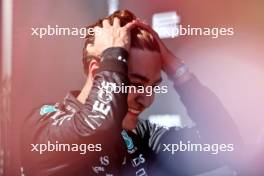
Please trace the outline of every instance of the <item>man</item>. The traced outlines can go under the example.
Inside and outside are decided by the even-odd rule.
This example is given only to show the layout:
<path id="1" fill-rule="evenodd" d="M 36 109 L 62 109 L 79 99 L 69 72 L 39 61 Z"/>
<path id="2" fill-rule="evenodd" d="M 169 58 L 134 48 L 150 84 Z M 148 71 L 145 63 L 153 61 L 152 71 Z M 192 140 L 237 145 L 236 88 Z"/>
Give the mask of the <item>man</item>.
<path id="1" fill-rule="evenodd" d="M 72 92 L 66 96 L 64 102 L 53 105 L 45 105 L 33 113 L 26 121 L 22 135 L 22 161 L 26 175 L 135 175 L 139 176 L 148 175 L 191 175 L 217 168 L 229 162 L 230 153 L 215 155 L 205 152 L 180 152 L 172 156 L 165 147 L 172 143 L 186 142 L 188 141 L 213 144 L 238 144 L 239 136 L 230 117 L 214 94 L 200 84 L 196 77 L 189 71 L 186 65 L 169 51 L 156 34 L 149 26 L 139 21 L 131 12 L 124 10 L 116 12 L 103 20 L 99 20 L 93 27 L 101 31 L 93 36 L 88 36 L 84 48 L 84 67 L 87 74 L 87 81 L 80 92 Z M 154 95 L 149 96 L 144 92 L 113 93 L 113 88 L 128 85 L 137 87 L 141 86 L 145 87 L 150 86 L 154 87 L 161 82 L 161 69 L 165 72 L 172 81 L 190 115 L 195 122 L 197 129 L 168 129 L 146 121 L 139 121 L 138 116 L 145 109 L 150 106 L 154 99 Z M 69 144 L 67 149 L 58 150 L 53 146 L 52 151 L 45 145 L 39 144 Z M 80 154 L 75 146 L 82 146 L 82 144 L 88 145 L 86 154 Z M 163 159 L 169 159 L 169 163 Z"/>

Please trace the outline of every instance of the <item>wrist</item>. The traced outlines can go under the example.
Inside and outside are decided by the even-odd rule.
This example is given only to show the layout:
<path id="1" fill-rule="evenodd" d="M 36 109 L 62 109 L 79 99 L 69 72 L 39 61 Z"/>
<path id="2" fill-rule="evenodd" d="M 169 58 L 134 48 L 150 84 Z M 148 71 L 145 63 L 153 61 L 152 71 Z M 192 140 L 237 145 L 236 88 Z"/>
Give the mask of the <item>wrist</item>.
<path id="1" fill-rule="evenodd" d="M 167 56 L 166 56 L 164 60 L 165 60 L 164 65 L 164 70 L 168 76 L 170 75 L 174 75 L 177 71 L 182 65 L 184 63 L 183 61 L 179 59 L 175 56 L 171 54 Z"/>
<path id="2" fill-rule="evenodd" d="M 122 47 L 110 47 L 106 49 L 102 52 L 101 59 L 102 57 L 101 61 L 108 60 L 114 60 L 112 59 L 116 60 L 121 61 L 125 63 L 127 62 L 128 56 L 129 55 L 127 51 L 127 50 Z"/>
<path id="3" fill-rule="evenodd" d="M 182 62 L 181 64 L 173 74 L 168 75 L 169 80 L 171 80 L 174 84 L 175 85 L 180 85 L 190 80 L 191 78 L 192 80 L 193 75 L 194 74 L 190 73 L 188 66 L 184 63 Z"/>

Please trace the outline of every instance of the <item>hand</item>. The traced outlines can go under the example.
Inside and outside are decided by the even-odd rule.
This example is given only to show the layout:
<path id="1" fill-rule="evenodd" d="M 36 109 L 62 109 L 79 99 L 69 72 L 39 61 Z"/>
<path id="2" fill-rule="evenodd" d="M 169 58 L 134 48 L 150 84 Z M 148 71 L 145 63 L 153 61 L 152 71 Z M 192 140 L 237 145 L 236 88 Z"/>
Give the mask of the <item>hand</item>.
<path id="1" fill-rule="evenodd" d="M 100 56 L 102 52 L 106 49 L 110 47 L 121 47 L 125 49 L 129 52 L 130 48 L 130 44 L 131 38 L 130 31 L 135 25 L 136 20 L 129 23 L 122 27 L 120 27 L 120 21 L 118 18 L 114 18 L 113 25 L 110 25 L 109 21 L 107 20 L 103 20 L 102 24 L 103 24 L 102 28 L 101 28 L 97 26 L 95 27 L 95 31 L 101 31 L 96 33 L 95 34 L 94 39 L 94 43 L 92 44 L 88 44 L 86 48 L 89 54 L 97 56 Z"/>
<path id="2" fill-rule="evenodd" d="M 159 45 L 161 53 L 162 63 L 162 68 L 164 72 L 168 75 L 174 74 L 179 67 L 180 67 L 183 62 L 183 61 L 175 56 L 166 46 L 155 31 L 149 25 L 144 22 L 140 21 L 137 21 L 135 25 L 138 26 L 139 26 L 145 29 L 153 35 L 153 36 L 157 41 Z"/>

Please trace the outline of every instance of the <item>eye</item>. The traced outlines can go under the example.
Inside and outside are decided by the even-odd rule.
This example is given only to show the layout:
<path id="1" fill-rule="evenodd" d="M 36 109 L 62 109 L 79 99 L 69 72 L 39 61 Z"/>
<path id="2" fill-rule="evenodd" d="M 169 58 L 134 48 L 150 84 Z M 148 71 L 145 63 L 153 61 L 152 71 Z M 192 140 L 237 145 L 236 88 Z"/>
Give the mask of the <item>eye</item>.
<path id="1" fill-rule="evenodd" d="M 152 85 L 152 87 L 155 87 L 160 85 L 160 83 L 155 83 L 157 84 Z"/>

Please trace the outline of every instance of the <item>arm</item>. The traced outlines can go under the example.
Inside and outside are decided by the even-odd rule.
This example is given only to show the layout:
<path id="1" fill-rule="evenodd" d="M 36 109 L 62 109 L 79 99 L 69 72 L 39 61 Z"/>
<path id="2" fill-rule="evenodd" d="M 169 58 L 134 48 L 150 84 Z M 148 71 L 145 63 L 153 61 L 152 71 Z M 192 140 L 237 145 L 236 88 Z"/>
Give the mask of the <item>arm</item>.
<path id="1" fill-rule="evenodd" d="M 216 157 L 211 156 L 204 153 L 184 152 L 178 152 L 174 155 L 165 155 L 175 162 L 172 163 L 177 163 L 177 169 L 183 171 L 179 173 L 186 173 L 193 174 L 197 171 L 201 172 L 201 171 L 219 166 L 224 163 L 228 163 L 233 156 L 234 158 L 234 153 L 238 152 L 242 143 L 240 136 L 232 119 L 219 100 L 211 91 L 200 83 L 196 77 L 187 70 L 181 71 L 183 65 L 183 61 L 179 59 L 170 51 L 168 49 L 153 30 L 148 25 L 141 23 L 140 25 L 150 31 L 158 42 L 160 47 L 163 66 L 163 70 L 174 83 L 174 87 L 179 94 L 181 99 L 187 110 L 187 111 L 191 118 L 196 124 L 195 129 L 181 129 L 176 131 L 172 129 L 164 133 L 160 143 L 178 143 L 181 141 L 185 142 L 190 141 L 198 143 L 219 144 L 234 144 L 234 148 L 235 152 L 224 152 Z M 192 171 L 188 165 L 193 165 L 195 169 Z M 171 163 L 167 164 L 171 166 Z"/>
<path id="2" fill-rule="evenodd" d="M 207 88 L 201 84 L 195 76 L 186 69 L 182 72 L 182 67 L 184 64 L 184 62 L 175 56 L 165 45 L 161 40 L 156 32 L 148 25 L 138 21 L 138 25 L 148 30 L 154 37 L 158 41 L 161 53 L 162 64 L 162 68 L 169 78 L 173 81 L 175 90 L 179 93 L 180 97 L 188 112 L 193 121 L 197 124 L 197 128 L 201 131 L 201 135 L 211 141 L 222 143 L 220 142 L 230 143 L 230 142 L 238 144 L 242 143 L 240 136 L 232 119 L 215 94 L 213 93 Z"/>
<path id="3" fill-rule="evenodd" d="M 213 154 L 206 152 L 179 152 L 172 156 L 166 155 L 177 163 L 182 161 L 183 165 L 173 169 L 180 173 L 186 173 L 190 175 L 208 171 L 225 165 L 229 165 L 233 168 L 237 167 L 236 161 L 242 146 L 242 140 L 234 122 L 217 97 L 214 93 L 200 83 L 196 77 L 188 72 L 180 78 L 174 81 L 174 86 L 177 92 L 179 93 L 181 100 L 185 106 L 189 115 L 196 125 L 195 128 L 180 129 L 178 132 L 172 129 L 163 137 L 163 143 L 171 143 L 171 141 L 178 143 L 181 141 L 184 143 L 190 142 L 200 144 L 209 144 L 212 146 L 218 144 L 218 149 L 220 145 L 228 146 L 232 146 L 232 151 L 218 152 L 217 154 Z M 184 163 L 188 163 L 188 170 L 184 170 Z"/>
<path id="4" fill-rule="evenodd" d="M 186 107 L 189 114 L 196 124 L 196 126 L 192 128 L 173 128 L 167 129 L 156 124 L 152 124 L 147 121 L 141 122 L 137 127 L 137 132 L 153 151 L 157 153 L 157 160 L 161 169 L 171 172 L 176 175 L 193 175 L 205 172 L 219 168 L 225 165 L 231 166 L 233 169 L 237 167 L 233 160 L 237 158 L 237 154 L 241 143 L 240 138 L 233 121 L 221 104 L 217 97 L 208 89 L 200 84 L 196 77 L 188 72 L 189 75 L 184 75 L 184 79 L 175 81 L 175 88 L 180 95 L 182 101 Z M 194 149 L 186 151 L 180 151 L 177 148 L 181 142 L 183 145 L 194 144 L 202 145 L 203 151 L 196 150 Z M 209 151 L 204 147 L 210 146 Z M 169 150 L 167 150 L 165 146 L 168 146 Z"/>
<path id="5" fill-rule="evenodd" d="M 41 117 L 39 109 L 25 121 L 22 137 L 22 155 L 24 165 L 28 171 L 35 171 L 39 174 L 56 173 L 64 172 L 68 169 L 77 168 L 83 164 L 91 161 L 100 152 L 87 152 L 86 158 L 78 152 L 45 152 L 42 154 L 32 150 L 32 144 L 46 144 L 49 142 L 53 144 L 59 143 L 64 144 L 101 144 L 103 150 L 112 143 L 115 143 L 120 133 L 121 123 L 122 119 L 126 113 L 126 94 L 111 94 L 104 89 L 104 84 L 115 83 L 118 85 L 127 81 L 126 72 L 126 64 L 112 58 L 108 58 L 109 60 L 102 61 L 101 68 L 97 71 L 91 91 L 91 92 L 84 105 L 79 109 L 74 112 L 67 110 L 63 103 L 55 107 L 57 109 L 53 112 L 42 115 Z M 109 50 L 102 55 L 109 54 L 113 51 Z"/>
<path id="6" fill-rule="evenodd" d="M 214 143 L 223 143 L 242 144 L 241 139 L 234 122 L 215 94 L 206 87 L 201 84 L 195 76 L 190 73 L 185 73 L 190 75 L 183 75 L 190 77 L 180 84 L 178 79 L 174 81 L 174 86 L 180 96 L 181 100 L 187 109 L 188 113 L 192 119 L 196 124 L 196 126 L 199 130 L 200 134 L 209 142 Z"/>

